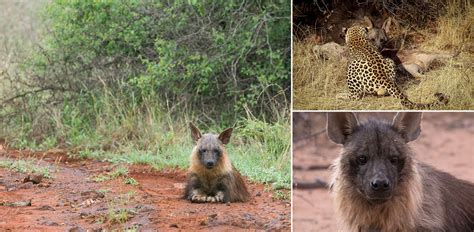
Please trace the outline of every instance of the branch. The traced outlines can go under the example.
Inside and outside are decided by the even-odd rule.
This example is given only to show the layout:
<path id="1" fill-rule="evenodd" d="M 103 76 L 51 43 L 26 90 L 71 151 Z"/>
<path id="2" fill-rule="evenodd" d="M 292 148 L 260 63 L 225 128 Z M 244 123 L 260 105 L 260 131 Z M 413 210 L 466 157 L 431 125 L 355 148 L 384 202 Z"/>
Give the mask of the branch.
<path id="1" fill-rule="evenodd" d="M 294 181 L 293 184 L 293 188 L 296 189 L 316 189 L 321 188 L 325 189 L 329 188 L 329 186 L 326 182 L 321 180 L 318 178 L 313 182 L 306 182 Z"/>

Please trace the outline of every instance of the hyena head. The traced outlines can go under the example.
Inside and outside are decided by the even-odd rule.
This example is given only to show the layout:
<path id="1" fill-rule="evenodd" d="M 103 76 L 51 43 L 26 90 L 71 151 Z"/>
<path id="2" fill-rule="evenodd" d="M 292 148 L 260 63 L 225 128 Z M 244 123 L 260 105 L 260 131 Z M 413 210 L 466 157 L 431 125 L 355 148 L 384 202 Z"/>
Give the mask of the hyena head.
<path id="1" fill-rule="evenodd" d="M 413 161 L 407 143 L 416 139 L 419 135 L 421 131 L 420 127 L 421 113 L 398 113 L 394 118 L 392 123 L 385 122 L 378 120 L 370 120 L 364 123 L 359 123 L 354 113 L 336 112 L 328 113 L 327 128 L 327 132 L 330 139 L 334 142 L 343 145 L 343 150 L 338 165 L 343 180 L 350 184 L 346 185 L 368 201 L 375 203 L 382 203 L 403 192 L 404 188 L 396 189 L 403 181 L 407 181 L 413 173 L 412 165 Z"/>
<path id="2" fill-rule="evenodd" d="M 206 134 L 202 135 L 198 128 L 191 123 L 190 124 L 191 132 L 191 136 L 193 140 L 197 142 L 194 152 L 198 154 L 195 154 L 199 160 L 200 164 L 207 168 L 207 169 L 211 169 L 218 165 L 220 161 L 222 161 L 225 151 L 224 145 L 228 143 L 230 139 L 232 132 L 232 128 L 228 128 L 218 135 L 212 134 Z"/>

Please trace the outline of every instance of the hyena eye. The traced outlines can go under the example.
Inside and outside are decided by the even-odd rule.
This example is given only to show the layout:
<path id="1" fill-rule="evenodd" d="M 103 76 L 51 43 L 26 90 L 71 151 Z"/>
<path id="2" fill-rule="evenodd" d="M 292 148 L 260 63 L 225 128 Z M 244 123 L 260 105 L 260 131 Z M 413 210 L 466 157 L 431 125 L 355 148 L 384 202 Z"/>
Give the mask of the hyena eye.
<path id="1" fill-rule="evenodd" d="M 391 164 L 396 165 L 398 163 L 399 159 L 399 158 L 395 156 L 391 156 L 393 157 L 390 157 L 390 160 Z"/>
<path id="2" fill-rule="evenodd" d="M 357 161 L 359 165 L 363 165 L 367 163 L 367 156 L 362 155 L 362 156 L 357 157 Z"/>
<path id="3" fill-rule="evenodd" d="M 206 149 L 200 149 L 199 152 L 201 155 L 205 153 L 206 151 Z"/>
<path id="4" fill-rule="evenodd" d="M 220 150 L 218 149 L 214 149 L 213 152 L 214 154 L 219 155 L 220 155 Z"/>

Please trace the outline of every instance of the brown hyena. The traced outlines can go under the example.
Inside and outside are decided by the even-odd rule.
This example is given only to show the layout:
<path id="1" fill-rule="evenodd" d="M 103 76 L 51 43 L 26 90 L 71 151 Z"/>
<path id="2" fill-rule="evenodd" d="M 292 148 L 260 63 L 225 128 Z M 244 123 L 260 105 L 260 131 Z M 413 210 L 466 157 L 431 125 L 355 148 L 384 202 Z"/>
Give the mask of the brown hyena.
<path id="1" fill-rule="evenodd" d="M 458 179 L 449 174 L 417 161 L 410 150 L 407 143 L 416 139 L 421 132 L 420 125 L 422 113 L 418 112 L 397 113 L 391 124 L 378 120 L 370 120 L 364 123 L 359 123 L 354 113 L 334 112 L 328 113 L 327 130 L 330 140 L 343 145 L 343 150 L 334 164 L 334 176 L 331 188 L 335 198 L 336 210 L 343 226 L 343 231 L 369 231 L 392 232 L 417 231 L 474 231 L 474 184 Z"/>
<path id="2" fill-rule="evenodd" d="M 232 164 L 225 149 L 224 145 L 229 142 L 232 132 L 232 128 L 228 128 L 218 135 L 212 134 L 203 134 L 190 122 L 191 135 L 196 144 L 191 155 L 191 162 L 187 177 L 187 182 L 185 190 L 185 198 L 193 202 L 201 203 L 208 202 L 244 202 L 249 200 L 250 196 L 245 183 L 242 177 Z"/>

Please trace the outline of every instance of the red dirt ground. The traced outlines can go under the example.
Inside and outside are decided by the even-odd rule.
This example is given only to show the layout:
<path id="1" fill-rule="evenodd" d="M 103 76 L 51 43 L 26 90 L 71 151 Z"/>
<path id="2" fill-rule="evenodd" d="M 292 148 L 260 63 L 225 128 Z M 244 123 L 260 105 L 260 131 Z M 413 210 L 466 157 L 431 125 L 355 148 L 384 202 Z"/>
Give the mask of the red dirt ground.
<path id="1" fill-rule="evenodd" d="M 146 165 L 128 165 L 129 176 L 138 181 L 138 186 L 123 184 L 124 177 L 98 183 L 91 180 L 94 176 L 110 172 L 114 168 L 114 164 L 98 161 L 69 159 L 63 151 L 38 152 L 34 153 L 6 150 L 0 146 L 0 160 L 34 158 L 38 166 L 49 167 L 53 179 L 43 179 L 40 184 L 22 183 L 26 175 L 0 167 L 0 203 L 10 203 L 31 200 L 31 206 L 21 207 L 4 206 L 0 204 L 0 231 L 95 231 L 134 228 L 138 231 L 202 231 L 232 231 L 247 230 L 258 231 L 262 230 L 283 231 L 290 231 L 290 202 L 273 200 L 270 192 L 264 191 L 264 186 L 260 184 L 248 184 L 253 197 L 249 203 L 215 204 L 193 204 L 181 198 L 184 186 L 185 172 L 178 170 L 157 171 Z M 130 217 L 124 223 L 111 221 L 107 215 L 112 212 L 116 212 L 120 209 L 128 213 Z"/>
<path id="2" fill-rule="evenodd" d="M 459 112 L 455 113 L 446 113 L 425 113 L 422 122 L 422 131 L 420 137 L 409 144 L 416 155 L 417 159 L 452 174 L 458 178 L 474 182 L 474 148 L 472 144 L 474 140 L 474 113 Z M 325 113 L 298 113 L 296 117 L 294 112 L 294 142 L 293 146 L 294 166 L 307 167 L 311 165 L 329 165 L 338 154 L 341 147 L 329 141 L 325 131 Z M 332 204 L 332 199 L 327 189 L 297 190 L 293 191 L 293 225 L 294 231 L 337 231 L 337 223 Z M 293 174 L 296 182 L 300 181 L 311 182 L 318 178 L 328 182 L 331 174 L 330 170 L 309 171 L 295 170 Z M 395 113 L 372 113 L 372 117 L 379 116 L 390 120 Z M 366 118 L 370 113 L 361 113 L 360 118 Z"/>

